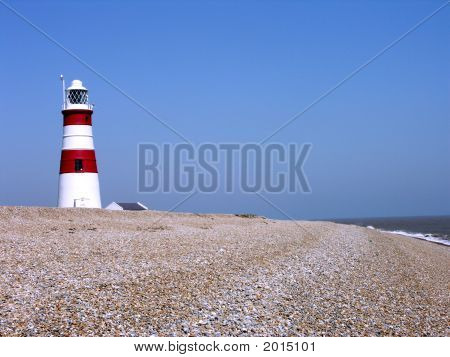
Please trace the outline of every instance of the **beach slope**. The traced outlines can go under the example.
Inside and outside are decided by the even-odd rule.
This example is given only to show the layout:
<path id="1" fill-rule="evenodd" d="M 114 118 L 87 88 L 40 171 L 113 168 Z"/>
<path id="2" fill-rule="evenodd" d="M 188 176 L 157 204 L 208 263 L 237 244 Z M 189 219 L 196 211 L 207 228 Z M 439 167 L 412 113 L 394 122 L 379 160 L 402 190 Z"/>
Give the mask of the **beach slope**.
<path id="1" fill-rule="evenodd" d="M 448 336 L 449 319 L 450 247 L 406 237 L 384 233 L 360 227 L 326 222 L 286 221 L 228 215 L 190 214 L 155 212 L 123 212 L 92 209 L 73 209 L 0 207 L 0 336 L 314 336 L 417 336 Z"/>

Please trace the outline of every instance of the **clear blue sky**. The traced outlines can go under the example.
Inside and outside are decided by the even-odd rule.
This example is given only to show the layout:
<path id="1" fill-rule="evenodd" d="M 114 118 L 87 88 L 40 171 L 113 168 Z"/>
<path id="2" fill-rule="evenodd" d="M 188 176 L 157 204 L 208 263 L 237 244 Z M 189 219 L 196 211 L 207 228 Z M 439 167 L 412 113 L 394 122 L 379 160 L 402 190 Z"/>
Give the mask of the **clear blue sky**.
<path id="1" fill-rule="evenodd" d="M 368 59 L 441 5 L 443 1 L 126 1 L 6 1 L 30 20 L 153 111 L 194 142 L 256 142 L 268 135 L 288 118 L 302 109 Z M 312 142 L 314 147 L 304 169 L 314 191 L 310 195 L 296 194 L 266 195 L 278 206 L 294 218 L 313 218 L 450 214 L 450 10 L 448 6 L 273 139 L 277 142 Z M 90 90 L 91 100 L 95 103 L 94 128 L 103 202 L 138 200 L 156 209 L 169 209 L 186 196 L 175 194 L 137 194 L 137 146 L 138 142 L 175 143 L 181 140 L 7 9 L 0 4 L 0 103 L 2 118 L 0 189 L 0 205 L 28 205 L 55 206 L 57 198 L 59 161 L 62 131 L 60 73 L 68 79 L 81 79 Z M 285 218 L 254 194 L 195 195 L 179 207 L 180 211 L 211 212 L 251 212 L 277 218 Z"/>

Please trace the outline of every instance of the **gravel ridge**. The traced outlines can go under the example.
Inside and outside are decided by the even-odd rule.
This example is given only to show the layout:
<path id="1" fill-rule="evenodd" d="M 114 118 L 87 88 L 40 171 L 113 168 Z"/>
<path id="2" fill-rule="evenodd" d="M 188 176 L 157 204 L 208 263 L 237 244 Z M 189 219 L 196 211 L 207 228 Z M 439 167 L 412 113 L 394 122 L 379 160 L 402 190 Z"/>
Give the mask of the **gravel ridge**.
<path id="1" fill-rule="evenodd" d="M 384 233 L 361 227 L 324 222 L 270 220 L 263 217 L 247 218 L 231 215 L 175 213 L 153 211 L 139 212 L 125 212 L 90 209 L 65 209 L 30 207 L 0 207 L 0 336 L 449 336 L 450 278 L 450 251 L 448 247 L 407 237 Z"/>

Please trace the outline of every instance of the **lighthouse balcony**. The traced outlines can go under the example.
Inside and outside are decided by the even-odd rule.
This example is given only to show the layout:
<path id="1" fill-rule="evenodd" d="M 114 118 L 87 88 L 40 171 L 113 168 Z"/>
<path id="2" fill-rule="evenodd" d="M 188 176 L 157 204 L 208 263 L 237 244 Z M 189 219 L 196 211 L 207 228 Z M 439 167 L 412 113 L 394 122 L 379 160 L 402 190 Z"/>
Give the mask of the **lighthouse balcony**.
<path id="1" fill-rule="evenodd" d="M 63 110 L 78 109 L 82 109 L 93 110 L 93 105 L 89 104 L 80 104 L 64 103 L 62 107 Z"/>

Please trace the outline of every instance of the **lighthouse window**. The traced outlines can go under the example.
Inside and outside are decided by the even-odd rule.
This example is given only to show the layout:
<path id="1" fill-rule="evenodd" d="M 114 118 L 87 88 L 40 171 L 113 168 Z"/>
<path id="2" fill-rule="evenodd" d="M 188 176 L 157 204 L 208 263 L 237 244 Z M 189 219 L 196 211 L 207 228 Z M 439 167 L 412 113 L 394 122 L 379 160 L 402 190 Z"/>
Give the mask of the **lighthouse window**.
<path id="1" fill-rule="evenodd" d="M 75 89 L 73 89 L 68 91 L 68 98 L 71 104 L 86 104 L 88 100 L 87 90 Z"/>
<path id="2" fill-rule="evenodd" d="M 75 159 L 75 171 L 82 171 L 83 169 L 83 164 L 81 159 Z"/>

